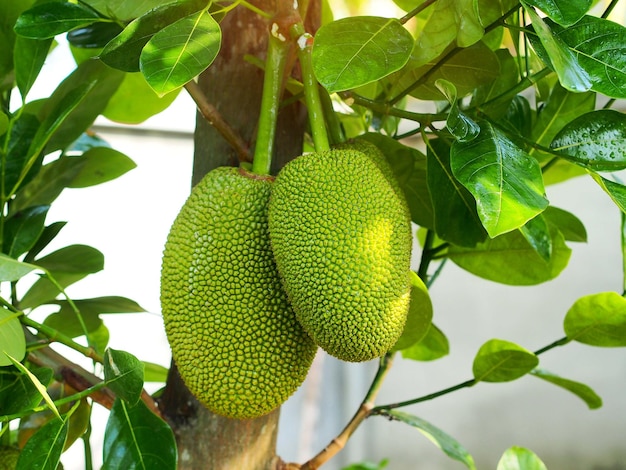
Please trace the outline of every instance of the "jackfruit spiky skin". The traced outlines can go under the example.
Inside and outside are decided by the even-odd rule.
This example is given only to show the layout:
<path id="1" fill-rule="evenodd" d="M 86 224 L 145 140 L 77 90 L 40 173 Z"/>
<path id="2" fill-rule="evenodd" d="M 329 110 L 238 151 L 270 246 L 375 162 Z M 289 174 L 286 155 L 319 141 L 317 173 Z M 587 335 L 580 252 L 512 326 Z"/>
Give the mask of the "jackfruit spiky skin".
<path id="1" fill-rule="evenodd" d="M 276 262 L 291 303 L 299 321 L 318 346 L 337 358 L 352 362 L 361 362 L 382 356 L 393 346 L 402 332 L 408 310 L 410 295 L 410 261 L 412 238 L 409 213 L 405 200 L 397 195 L 385 176 L 371 158 L 355 150 L 340 149 L 300 156 L 289 163 L 280 171 L 272 188 L 269 210 L 270 237 Z"/>
<path id="2" fill-rule="evenodd" d="M 268 235 L 267 212 L 271 181 L 251 175 L 237 168 L 222 167 L 209 172 L 193 190 L 174 222 L 167 240 L 162 261 L 161 288 L 162 313 L 169 343 L 180 374 L 190 391 L 210 410 L 226 417 L 243 419 L 259 417 L 278 407 L 300 386 L 308 371 L 317 348 L 299 324 L 287 300 L 274 262 Z"/>
<path id="3" fill-rule="evenodd" d="M 15 470 L 20 455 L 20 451 L 18 448 L 10 446 L 0 446 L 0 470 Z"/>

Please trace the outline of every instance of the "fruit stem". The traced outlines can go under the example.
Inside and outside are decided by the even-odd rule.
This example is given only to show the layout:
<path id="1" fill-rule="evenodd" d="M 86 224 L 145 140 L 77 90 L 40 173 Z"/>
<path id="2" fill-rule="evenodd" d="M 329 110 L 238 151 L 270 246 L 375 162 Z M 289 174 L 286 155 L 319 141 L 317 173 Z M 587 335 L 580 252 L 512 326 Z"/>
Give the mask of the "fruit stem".
<path id="1" fill-rule="evenodd" d="M 277 22 L 273 22 L 269 33 L 267 54 L 258 128 L 258 132 L 252 166 L 252 172 L 259 175 L 270 175 L 276 125 L 279 108 L 287 54 L 290 47 L 290 43 L 280 29 Z"/>
<path id="2" fill-rule="evenodd" d="M 316 152 L 329 150 L 330 146 L 325 125 L 324 112 L 320 95 L 319 86 L 313 71 L 311 53 L 313 45 L 313 36 L 306 32 L 302 23 L 296 23 L 291 26 L 290 32 L 292 39 L 296 42 L 298 58 L 301 67 L 304 90 L 305 101 L 307 108 L 310 126 Z"/>

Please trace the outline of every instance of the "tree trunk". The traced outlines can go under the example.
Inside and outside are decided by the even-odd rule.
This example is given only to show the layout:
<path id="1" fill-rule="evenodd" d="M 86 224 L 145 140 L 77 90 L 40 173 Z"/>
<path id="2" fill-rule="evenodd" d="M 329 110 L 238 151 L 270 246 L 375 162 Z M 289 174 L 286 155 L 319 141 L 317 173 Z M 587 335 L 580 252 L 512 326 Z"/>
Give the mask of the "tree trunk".
<path id="1" fill-rule="evenodd" d="M 234 420 L 215 415 L 203 406 L 187 391 L 173 362 L 167 383 L 159 404 L 163 414 L 174 430 L 179 448 L 179 469 L 184 470 L 268 470 L 277 468 L 280 461 L 276 455 L 276 440 L 278 428 L 279 410 L 254 420 Z M 199 85 L 210 102 L 251 149 L 254 145 L 263 80 L 263 70 L 243 59 L 246 54 L 264 61 L 271 22 L 243 7 L 239 6 L 226 15 L 220 24 L 223 32 L 221 51 L 215 62 L 200 76 Z M 217 167 L 238 164 L 237 154 L 222 136 L 198 113 L 195 135 L 195 146 L 192 185 L 197 184 L 207 172 Z M 297 102 L 281 109 L 278 117 L 273 172 L 302 152 L 303 135 L 307 120 L 305 107 Z M 320 0 L 311 0 L 305 22 L 307 31 L 313 32 L 320 23 Z M 268 13 L 276 10 L 280 3 L 293 5 L 293 0 L 256 0 L 249 3 Z"/>

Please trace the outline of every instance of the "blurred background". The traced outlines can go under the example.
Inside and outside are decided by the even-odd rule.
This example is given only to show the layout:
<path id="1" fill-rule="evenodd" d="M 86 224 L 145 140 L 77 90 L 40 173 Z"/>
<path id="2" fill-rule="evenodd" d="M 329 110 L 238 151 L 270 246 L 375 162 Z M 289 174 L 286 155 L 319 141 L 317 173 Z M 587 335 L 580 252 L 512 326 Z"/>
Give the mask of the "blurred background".
<path id="1" fill-rule="evenodd" d="M 105 253 L 105 269 L 67 289 L 72 298 L 121 294 L 139 302 L 149 313 L 105 316 L 111 334 L 110 347 L 129 351 L 140 359 L 168 366 L 171 357 L 160 317 L 159 294 L 160 258 L 169 227 L 190 191 L 195 106 L 183 92 L 169 109 L 137 126 L 121 126 L 103 119 L 97 121 L 93 131 L 136 161 L 137 168 L 110 183 L 84 189 L 67 189 L 48 213 L 48 222 L 64 220 L 69 222 L 55 242 L 60 246 L 77 242 L 90 245 Z M 574 244 L 570 265 L 558 279 L 536 287 L 510 287 L 479 279 L 449 263 L 431 290 L 435 322 L 447 336 L 452 347 L 449 356 L 433 362 L 413 362 L 397 357 L 376 404 L 395 402 L 425 395 L 470 379 L 472 362 L 477 349 L 490 338 L 508 339 L 532 351 L 563 337 L 562 320 L 568 308 L 583 294 L 622 290 L 622 263 L 620 243 L 620 213 L 604 192 L 589 178 L 580 178 L 546 188 L 551 204 L 575 213 L 588 229 L 588 244 Z M 541 367 L 591 386 L 603 399 L 604 407 L 590 411 L 578 397 L 531 376 L 506 384 L 481 384 L 405 410 L 426 419 L 460 441 L 474 457 L 479 469 L 494 469 L 502 453 L 512 445 L 527 447 L 537 453 L 551 470 L 626 470 L 626 351 L 601 349 L 572 344 L 541 356 Z M 302 462 L 318 452 L 338 433 L 360 404 L 376 369 L 376 363 L 344 364 L 320 352 L 306 383 L 282 408 L 278 451 L 284 460 Z M 466 468 L 446 456 L 414 428 L 375 417 L 363 423 L 341 454 L 323 468 L 336 470 L 352 462 L 389 460 L 388 470 L 453 470 Z M 28 98 L 47 96 L 75 65 L 66 47 L 58 47 L 50 56 L 40 80 Z M 391 1 L 354 2 L 332 2 L 337 17 L 358 13 L 398 17 L 402 15 Z M 101 438 L 108 413 L 95 407 L 96 425 L 91 440 L 97 469 L 101 463 Z M 84 469 L 80 441 L 62 459 L 67 470 Z M 616 11 L 613 20 L 623 23 L 624 13 Z M 163 384 L 146 384 L 149 391 L 156 391 Z M 420 254 L 416 245 L 415 268 Z"/>

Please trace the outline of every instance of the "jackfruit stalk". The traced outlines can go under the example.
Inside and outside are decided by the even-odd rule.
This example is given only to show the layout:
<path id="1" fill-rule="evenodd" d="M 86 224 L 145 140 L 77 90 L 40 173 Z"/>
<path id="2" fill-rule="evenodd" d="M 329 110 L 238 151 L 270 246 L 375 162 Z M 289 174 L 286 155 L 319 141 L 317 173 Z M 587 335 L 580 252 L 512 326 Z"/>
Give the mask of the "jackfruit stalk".
<path id="1" fill-rule="evenodd" d="M 315 354 L 316 347 L 297 321 L 284 292 L 272 255 L 267 226 L 267 209 L 272 179 L 253 175 L 237 168 L 223 167 L 210 171 L 193 190 L 174 222 L 166 242 L 162 264 L 161 283 L 161 303 L 165 328 L 175 362 L 186 385 L 199 401 L 215 413 L 233 418 L 254 418 L 268 413 L 283 403 L 302 384 Z"/>
<path id="2" fill-rule="evenodd" d="M 410 299 L 410 262 L 412 239 L 409 211 L 405 199 L 396 190 L 374 160 L 362 152 L 347 148 L 302 155 L 286 165 L 279 173 L 272 188 L 269 209 L 270 236 L 275 259 L 290 301 L 300 323 L 317 344 L 328 353 L 344 361 L 359 362 L 381 357 L 393 346 L 401 334 L 405 323 Z"/>

